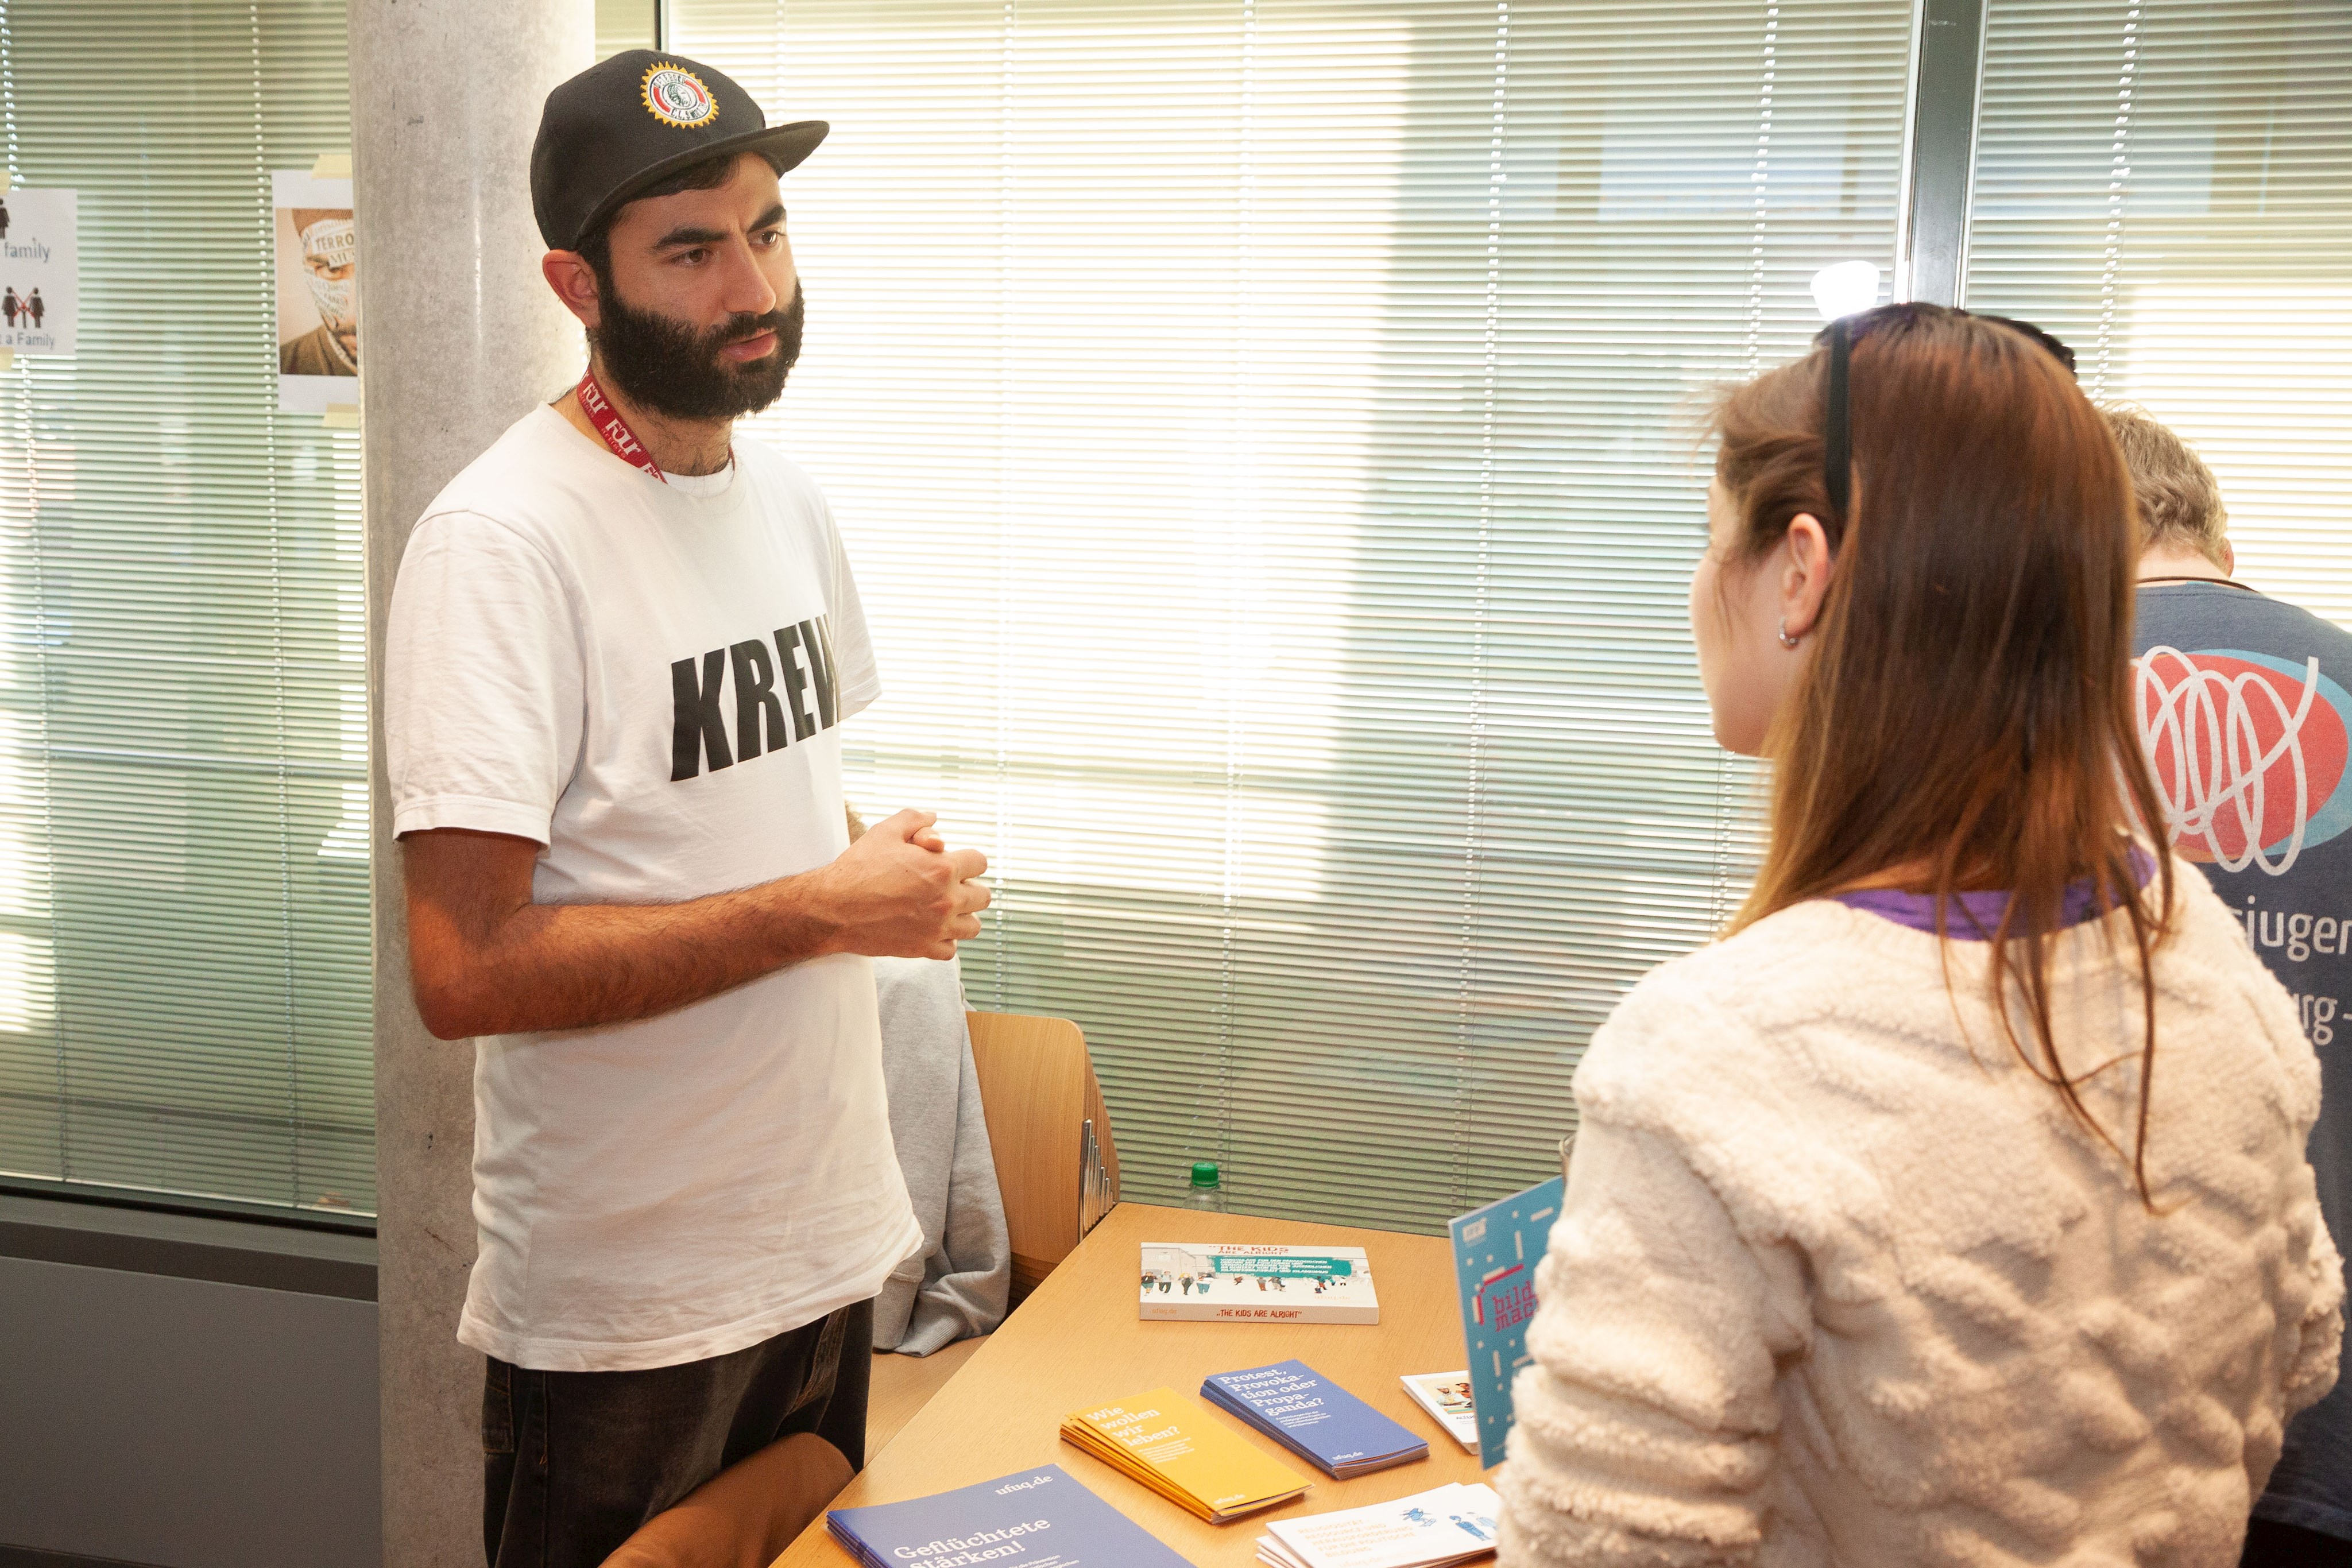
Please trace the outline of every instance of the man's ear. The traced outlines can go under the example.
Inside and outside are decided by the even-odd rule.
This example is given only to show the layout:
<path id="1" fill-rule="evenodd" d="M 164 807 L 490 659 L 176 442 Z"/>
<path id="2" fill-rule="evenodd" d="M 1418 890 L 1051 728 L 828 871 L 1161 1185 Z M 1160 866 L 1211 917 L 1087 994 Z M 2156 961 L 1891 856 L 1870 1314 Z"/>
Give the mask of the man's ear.
<path id="1" fill-rule="evenodd" d="M 1809 513 L 1801 513 L 1790 521 L 1783 543 L 1784 555 L 1781 587 L 1783 630 L 1789 638 L 1801 638 L 1814 626 L 1835 568 L 1825 532 L 1818 519 Z"/>
<path id="2" fill-rule="evenodd" d="M 596 277 L 591 266 L 582 255 L 574 251 L 551 250 L 542 258 L 542 275 L 554 294 L 585 328 L 594 329 L 600 323 L 600 307 Z"/>
<path id="3" fill-rule="evenodd" d="M 2219 541 L 2220 565 L 2225 575 L 2234 576 L 2235 569 L 2235 559 L 2233 545 L 2225 538 Z"/>

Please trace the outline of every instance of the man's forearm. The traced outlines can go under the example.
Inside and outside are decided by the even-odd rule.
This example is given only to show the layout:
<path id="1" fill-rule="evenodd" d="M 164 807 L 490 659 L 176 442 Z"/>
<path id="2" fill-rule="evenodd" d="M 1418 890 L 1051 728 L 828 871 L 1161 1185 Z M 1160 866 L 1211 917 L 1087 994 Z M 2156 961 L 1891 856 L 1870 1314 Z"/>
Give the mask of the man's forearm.
<path id="1" fill-rule="evenodd" d="M 778 969 L 826 954 L 838 932 L 803 893 L 807 878 L 797 877 L 749 889 L 667 904 L 526 904 L 500 921 L 444 986 L 418 990 L 418 1005 L 429 1030 L 441 1038 L 549 1030 L 628 1022 L 689 1005 Z"/>
<path id="2" fill-rule="evenodd" d="M 952 957 L 958 941 L 977 935 L 988 892 L 974 880 L 986 870 L 985 857 L 971 850 L 948 851 L 931 830 L 932 815 L 910 810 L 894 814 L 824 866 L 747 889 L 671 904 L 546 905 L 533 901 L 534 867 L 543 852 L 537 840 L 452 827 L 421 830 L 402 838 L 413 979 L 419 1010 L 431 1032 L 446 1039 L 622 1024 L 684 1007 L 785 967 L 836 952 L 937 958 Z"/>

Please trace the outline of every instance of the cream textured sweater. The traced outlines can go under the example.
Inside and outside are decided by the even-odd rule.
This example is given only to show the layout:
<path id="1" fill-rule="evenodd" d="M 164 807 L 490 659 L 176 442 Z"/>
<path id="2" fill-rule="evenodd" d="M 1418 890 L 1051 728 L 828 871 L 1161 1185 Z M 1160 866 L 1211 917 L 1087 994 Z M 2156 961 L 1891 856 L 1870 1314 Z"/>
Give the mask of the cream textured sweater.
<path id="1" fill-rule="evenodd" d="M 2196 869 L 2177 862 L 2178 930 L 2157 953 L 2158 1041 L 2147 1167 L 2161 1214 L 2146 1212 L 2124 1162 L 2069 1118 L 2057 1093 L 2023 1067 L 1985 998 L 1983 943 L 1951 942 L 1948 995 L 1933 936 L 1829 901 L 1797 905 L 1647 976 L 1596 1035 L 1575 1082 L 1582 1120 L 1566 1200 L 1537 1280 L 1539 1297 L 1505 1469 L 1501 1565 L 1622 1563 L 2234 1565 L 2249 1511 L 2279 1452 L 2284 1417 L 2322 1396 L 2336 1377 L 2343 1269 L 2320 1221 L 2304 1145 L 2318 1105 L 2319 1072 L 2291 1002 Z M 2121 1058 L 2084 1090 L 2091 1109 L 2128 1149 L 2141 1013 L 2137 982 L 2104 945 L 2123 916 L 2070 931 L 2054 967 L 2061 1046 L 2070 1068 Z"/>

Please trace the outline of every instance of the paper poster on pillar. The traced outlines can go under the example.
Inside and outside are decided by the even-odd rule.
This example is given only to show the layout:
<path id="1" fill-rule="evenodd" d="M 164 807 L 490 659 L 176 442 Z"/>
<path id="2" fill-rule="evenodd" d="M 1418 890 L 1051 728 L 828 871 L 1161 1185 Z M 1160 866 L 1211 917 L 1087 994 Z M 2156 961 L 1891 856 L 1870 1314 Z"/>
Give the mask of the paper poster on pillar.
<path id="1" fill-rule="evenodd" d="M 73 190 L 17 188 L 0 192 L 0 346 L 20 354 L 69 354 L 75 351 L 78 310 L 77 193 Z"/>
<path id="2" fill-rule="evenodd" d="M 359 293 L 351 179 L 319 179 L 307 171 L 278 171 L 272 174 L 277 286 L 277 331 L 279 368 L 279 407 L 284 411 L 316 413 L 357 404 L 360 338 Z"/>

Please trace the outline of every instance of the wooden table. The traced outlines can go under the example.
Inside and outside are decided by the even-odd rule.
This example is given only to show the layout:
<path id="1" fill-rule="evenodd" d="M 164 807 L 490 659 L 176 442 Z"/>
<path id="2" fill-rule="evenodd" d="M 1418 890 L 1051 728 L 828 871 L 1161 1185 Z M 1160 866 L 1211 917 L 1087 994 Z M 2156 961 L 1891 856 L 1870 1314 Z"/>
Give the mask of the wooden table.
<path id="1" fill-rule="evenodd" d="M 847 1487 L 831 1506 L 846 1507 L 922 1497 L 1054 1462 L 1199 1567 L 1256 1563 L 1255 1541 L 1269 1520 L 1356 1507 L 1483 1476 L 1476 1459 L 1405 1396 L 1400 1375 L 1460 1369 L 1465 1355 L 1449 1247 L 1444 1239 L 1121 1203 Z M 1429 1458 L 1339 1482 L 1202 1401 L 1205 1418 L 1225 1424 L 1314 1481 L 1304 1499 L 1220 1526 L 1204 1522 L 1057 1437 L 1060 1420 L 1068 1412 L 1168 1384 L 1194 1397 L 1205 1375 L 1296 1357 L 1429 1441 Z M 1377 1325 L 1140 1322 L 1137 1311 L 1141 1245 L 1145 1241 L 1358 1246 L 1366 1250 L 1382 1311 Z M 836 1567 L 855 1560 L 830 1538 L 821 1515 L 776 1562 L 775 1568 Z"/>

